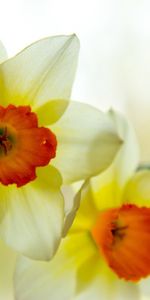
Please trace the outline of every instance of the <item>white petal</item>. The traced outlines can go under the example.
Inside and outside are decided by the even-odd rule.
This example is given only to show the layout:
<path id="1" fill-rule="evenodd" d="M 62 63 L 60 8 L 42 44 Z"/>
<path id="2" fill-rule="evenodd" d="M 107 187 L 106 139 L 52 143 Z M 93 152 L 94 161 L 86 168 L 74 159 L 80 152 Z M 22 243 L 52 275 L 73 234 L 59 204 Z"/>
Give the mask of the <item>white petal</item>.
<path id="1" fill-rule="evenodd" d="M 120 185 L 124 185 L 127 181 L 133 174 L 139 162 L 139 148 L 136 136 L 131 124 L 120 114 L 112 110 L 109 113 L 116 125 L 118 132 L 118 133 L 124 141 L 124 143 L 118 154 L 114 163 L 116 173 L 116 177 Z"/>
<path id="2" fill-rule="evenodd" d="M 116 130 L 117 128 L 118 133 L 124 141 L 122 146 L 112 164 L 107 170 L 98 176 L 91 179 L 90 183 L 93 194 L 93 200 L 99 210 L 107 209 L 113 207 L 120 206 L 124 200 L 123 197 L 124 192 L 124 188 L 127 182 L 132 176 L 134 172 L 137 167 L 139 160 L 139 150 L 135 134 L 131 125 L 126 121 L 122 115 L 114 111 L 110 111 L 109 113 L 116 125 Z"/>
<path id="3" fill-rule="evenodd" d="M 18 262 L 16 270 L 15 278 L 16 294 L 16 298 L 20 300 L 42 300 L 40 299 L 49 300 L 71 300 L 75 292 L 76 284 L 76 271 L 79 265 L 92 255 L 95 250 L 95 246 L 90 242 L 90 237 L 86 233 L 76 235 L 66 238 L 61 244 L 56 254 L 53 259 L 49 262 L 44 263 L 30 260 L 22 257 Z"/>
<path id="4" fill-rule="evenodd" d="M 12 104 L 21 105 L 29 104 L 34 106 L 35 108 L 45 103 L 51 99 L 56 99 L 60 98 L 67 99 L 70 95 L 75 73 L 79 46 L 78 38 L 74 35 L 69 36 L 57 36 L 46 38 L 35 43 L 26 48 L 16 56 L 0 65 L 0 92 L 2 104 L 6 105 L 10 103 Z"/>
<path id="5" fill-rule="evenodd" d="M 105 114 L 94 108 L 88 105 L 80 103 L 75 102 L 71 102 L 69 106 L 61 118 L 58 122 L 51 126 L 51 128 L 56 135 L 58 142 L 57 154 L 55 159 L 53 160 L 52 164 L 57 167 L 60 171 L 63 177 L 64 183 L 68 183 L 88 178 L 88 177 L 93 176 L 106 168 L 110 165 L 120 146 L 121 142 L 116 132 L 115 126 L 110 116 Z"/>
<path id="6" fill-rule="evenodd" d="M 58 172 L 52 166 L 37 169 L 37 179 L 21 188 L 16 188 L 16 186 L 5 187 L 3 186 L 0 187 L 1 198 L 0 200 L 1 216 L 0 233 L 5 242 L 18 251 L 34 259 L 48 260 L 53 255 L 57 248 L 61 238 L 64 215 L 63 198 L 61 192 L 60 193 L 61 178 Z"/>
<path id="7" fill-rule="evenodd" d="M 135 135 L 133 130 L 129 123 L 117 112 L 110 111 L 109 113 L 111 118 L 115 122 L 118 133 L 124 141 L 124 143 L 122 146 L 113 162 L 109 168 L 99 175 L 92 178 L 84 184 L 79 192 L 75 198 L 74 204 L 67 215 L 66 218 L 64 230 L 64 235 L 65 235 L 74 219 L 74 226 L 75 230 L 82 230 L 89 229 L 95 222 L 100 209 L 102 210 L 114 207 L 118 207 L 122 204 L 124 191 L 124 187 L 128 179 L 132 176 L 134 171 L 137 166 L 139 157 L 138 152 L 138 148 Z M 78 216 L 79 217 L 75 218 L 76 212 L 79 206 L 80 203 L 80 208 L 78 212 Z"/>
<path id="8" fill-rule="evenodd" d="M 70 257 L 64 248 L 65 240 L 60 246 L 56 254 L 53 259 L 49 262 L 35 262 L 31 260 L 22 257 L 22 258 L 18 260 L 15 277 L 15 281 L 16 299 L 21 300 L 42 300 L 40 299 L 49 300 L 51 299 L 56 300 L 68 300 L 72 299 L 72 295 L 74 294 L 75 288 L 75 275 L 76 269 L 73 268 L 73 264 L 72 257 Z M 77 248 L 75 243 L 69 245 L 75 250 Z"/>

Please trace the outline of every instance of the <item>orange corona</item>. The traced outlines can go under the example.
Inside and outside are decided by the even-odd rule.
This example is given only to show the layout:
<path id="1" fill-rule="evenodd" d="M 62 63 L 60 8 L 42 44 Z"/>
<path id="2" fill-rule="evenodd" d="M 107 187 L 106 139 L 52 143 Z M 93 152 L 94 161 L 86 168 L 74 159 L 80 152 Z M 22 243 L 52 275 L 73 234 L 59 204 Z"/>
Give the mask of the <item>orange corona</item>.
<path id="1" fill-rule="evenodd" d="M 134 205 L 123 205 L 122 207 L 108 210 L 102 213 L 101 214 L 92 230 L 92 235 L 100 251 L 105 258 L 108 264 L 119 277 L 128 280 L 133 281 L 137 281 L 144 277 L 148 276 L 150 273 L 150 208 L 142 207 L 141 208 Z"/>
<path id="2" fill-rule="evenodd" d="M 5 108 L 0 105 L 0 182 L 5 185 L 11 184 L 15 183 L 18 187 L 22 186 L 27 183 L 36 178 L 36 167 L 43 166 L 47 165 L 51 159 L 55 157 L 56 153 L 56 148 L 57 144 L 55 135 L 47 128 L 42 127 L 38 127 L 38 120 L 36 114 L 32 112 L 29 106 L 18 106 L 10 105 Z"/>

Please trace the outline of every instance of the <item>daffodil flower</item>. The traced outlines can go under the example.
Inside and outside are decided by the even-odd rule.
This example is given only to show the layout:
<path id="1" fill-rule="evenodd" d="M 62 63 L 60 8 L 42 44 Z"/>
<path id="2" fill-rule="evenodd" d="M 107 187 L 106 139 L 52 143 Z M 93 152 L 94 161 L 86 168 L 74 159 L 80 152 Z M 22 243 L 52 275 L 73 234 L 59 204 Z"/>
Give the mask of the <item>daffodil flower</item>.
<path id="1" fill-rule="evenodd" d="M 0 73 L 0 237 L 9 245 L 16 250 L 34 259 L 48 259 L 53 255 L 57 248 L 61 238 L 64 219 L 64 201 L 61 189 L 62 184 L 86 178 L 100 171 L 109 165 L 120 146 L 120 139 L 117 135 L 116 130 L 109 117 L 89 106 L 74 102 L 69 106 L 69 99 L 76 68 L 79 45 L 79 41 L 75 35 L 46 38 L 35 43 L 25 49 L 13 58 L 6 60 L 2 46 L 0 52 L 1 56 Z"/>
<path id="2" fill-rule="evenodd" d="M 42 299 L 65 300 L 97 300 L 101 299 L 104 300 L 142 299 L 143 293 L 142 286 L 145 279 L 150 273 L 150 193 L 150 170 L 137 170 L 139 159 L 139 153 L 135 135 L 132 129 L 120 115 L 111 110 L 110 115 L 115 122 L 121 137 L 125 139 L 125 143 L 112 164 L 105 172 L 86 181 L 76 197 L 74 206 L 70 215 L 71 223 L 80 202 L 80 206 L 73 223 L 68 234 L 64 239 L 55 257 L 49 263 L 35 262 L 26 258 L 21 258 L 18 262 L 16 273 L 16 289 L 17 299 L 22 300 L 38 300 Z"/>

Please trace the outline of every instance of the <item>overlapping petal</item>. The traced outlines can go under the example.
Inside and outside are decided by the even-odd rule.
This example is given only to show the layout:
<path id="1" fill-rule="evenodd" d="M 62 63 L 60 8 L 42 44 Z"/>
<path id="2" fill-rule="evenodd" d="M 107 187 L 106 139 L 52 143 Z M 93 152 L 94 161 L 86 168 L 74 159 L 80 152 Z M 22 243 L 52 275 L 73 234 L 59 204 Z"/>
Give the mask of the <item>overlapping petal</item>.
<path id="1" fill-rule="evenodd" d="M 45 300 L 53 299 L 54 300 L 83 300 L 92 299 L 97 300 L 101 299 L 110 300 L 114 300 L 139 299 L 138 290 L 134 284 L 123 282 L 117 278 L 107 266 L 103 260 L 98 257 L 95 246 L 88 233 L 79 233 L 69 235 L 62 244 L 54 259 L 50 263 L 34 262 L 28 259 L 22 257 L 22 258 L 18 260 L 15 277 L 15 287 L 17 299 L 22 300 L 40 300 L 42 297 Z M 109 289 L 107 288 L 109 283 Z"/>
<path id="2" fill-rule="evenodd" d="M 46 38 L 35 43 L 26 48 L 14 57 L 0 65 L 0 87 L 1 105 L 7 105 L 11 103 L 18 105 L 31 105 L 34 109 L 52 99 L 57 99 L 61 98 L 68 99 L 70 95 L 75 73 L 79 47 L 79 43 L 77 38 L 74 34 L 70 36 L 57 36 Z"/>
<path id="3" fill-rule="evenodd" d="M 124 118 L 118 113 L 110 111 L 110 115 L 116 124 L 116 126 L 118 133 L 124 141 L 124 143 L 118 153 L 110 168 L 103 173 L 96 177 L 92 178 L 90 183 L 92 188 L 94 200 L 97 206 L 98 210 L 101 210 L 109 208 L 120 205 L 122 202 L 123 193 L 124 187 L 133 174 L 137 166 L 139 159 L 139 151 L 136 139 L 135 134 L 130 124 L 128 124 Z"/>
<path id="4" fill-rule="evenodd" d="M 78 217 L 74 220 L 74 230 L 84 230 L 90 228 L 91 224 L 94 224 L 96 218 L 99 211 L 105 209 L 117 206 L 122 204 L 123 198 L 123 188 L 126 184 L 128 180 L 132 175 L 137 166 L 138 162 L 139 155 L 139 151 L 136 139 L 135 134 L 130 124 L 127 123 L 123 116 L 118 113 L 114 111 L 110 111 L 109 114 L 110 119 L 113 121 L 113 127 L 115 123 L 117 134 L 121 137 L 124 142 L 110 167 L 99 175 L 91 178 L 82 187 L 75 199 L 74 204 L 67 216 L 64 230 L 65 234 L 72 223 L 80 202 L 80 209 L 78 213 Z M 100 160 L 102 157 L 100 155 Z"/>
<path id="5" fill-rule="evenodd" d="M 92 255 L 95 248 L 95 246 L 88 247 L 90 238 L 87 234 L 81 234 L 79 235 L 75 235 L 72 237 L 68 237 L 61 245 L 53 260 L 47 263 L 39 262 L 35 262 L 28 259 L 22 257 L 18 262 L 16 270 L 15 282 L 16 288 L 16 298 L 20 300 L 40 300 L 43 298 L 46 300 L 52 299 L 55 300 L 71 300 L 75 292 L 76 285 L 75 281 L 76 271 L 76 266 L 78 267 L 82 262 L 82 260 Z M 76 261 L 74 259 L 74 252 L 78 253 Z M 85 247 L 87 247 L 87 252 L 84 251 Z"/>
<path id="6" fill-rule="evenodd" d="M 39 259 L 48 260 L 53 255 L 57 248 L 61 238 L 64 216 L 63 197 L 60 191 L 60 187 L 62 183 L 61 177 L 57 170 L 51 166 L 45 166 L 47 167 L 41 168 L 37 171 L 37 179 L 30 183 L 16 190 L 16 186 L 11 186 L 7 187 L 0 185 L 0 219 L 1 223 L 0 230 L 0 234 L 7 244 L 16 250 L 34 259 Z"/>
<path id="7" fill-rule="evenodd" d="M 98 173 L 103 170 L 111 164 L 118 150 L 121 145 L 121 140 L 117 134 L 115 125 L 113 121 L 109 115 L 105 114 L 94 108 L 88 105 L 76 102 L 71 102 L 69 106 L 63 115 L 51 128 L 57 137 L 58 142 L 58 146 L 56 158 L 53 160 L 52 164 L 57 168 L 58 168 L 62 175 L 64 183 L 69 183 L 80 180 L 86 179 L 97 174 Z"/>

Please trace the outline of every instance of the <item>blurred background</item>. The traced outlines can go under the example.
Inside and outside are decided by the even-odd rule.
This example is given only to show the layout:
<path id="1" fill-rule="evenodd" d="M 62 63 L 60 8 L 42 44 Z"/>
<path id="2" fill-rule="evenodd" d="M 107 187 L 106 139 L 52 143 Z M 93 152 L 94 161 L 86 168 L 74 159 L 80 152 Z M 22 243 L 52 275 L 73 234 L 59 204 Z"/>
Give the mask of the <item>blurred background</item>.
<path id="1" fill-rule="evenodd" d="M 149 160 L 150 153 L 149 132 L 150 88 L 150 0 L 54 0 L 6 0 L 1 2 L 0 17 L 0 38 L 6 47 L 9 55 L 13 55 L 27 45 L 38 39 L 51 35 L 76 33 L 81 41 L 81 47 L 78 71 L 73 91 L 73 99 L 90 103 L 97 106 L 101 109 L 107 109 L 111 106 L 123 111 L 131 120 L 137 132 L 141 148 L 141 159 L 145 162 Z"/>
<path id="2" fill-rule="evenodd" d="M 89 103 L 105 110 L 111 107 L 116 108 L 126 114 L 135 127 L 141 148 L 141 160 L 146 162 L 150 160 L 150 143 L 149 139 L 150 125 L 149 113 L 150 113 L 150 0 L 43 0 L 1 0 L 0 17 L 0 38 L 7 50 L 9 56 L 13 55 L 29 44 L 38 39 L 51 35 L 76 33 L 80 39 L 81 47 L 79 65 L 72 96 L 72 99 Z M 8 276 L 12 276 L 10 273 L 10 266 L 13 271 L 13 265 L 8 260 L 9 272 L 1 255 L 0 264 L 3 273 L 0 279 L 0 287 L 8 284 Z M 11 251 L 2 248 L 5 246 L 1 245 L 1 251 Z M 7 299 L 6 295 L 0 299 Z M 9 293 L 8 299 L 12 299 Z"/>

